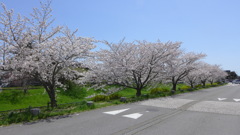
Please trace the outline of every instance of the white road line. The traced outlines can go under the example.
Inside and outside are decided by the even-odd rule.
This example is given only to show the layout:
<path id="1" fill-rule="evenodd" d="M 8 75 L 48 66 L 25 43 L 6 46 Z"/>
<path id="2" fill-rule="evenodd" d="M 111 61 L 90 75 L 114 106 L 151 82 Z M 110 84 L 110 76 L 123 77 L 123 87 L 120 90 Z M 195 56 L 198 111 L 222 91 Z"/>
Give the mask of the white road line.
<path id="1" fill-rule="evenodd" d="M 239 102 L 240 100 L 240 99 L 233 99 L 234 101 Z"/>
<path id="2" fill-rule="evenodd" d="M 226 98 L 218 98 L 219 101 L 222 101 L 228 99 Z"/>
<path id="3" fill-rule="evenodd" d="M 123 117 L 132 118 L 133 119 L 137 119 L 143 115 L 144 114 L 136 113 L 132 113 L 134 114 L 123 115 Z"/>
<path id="4" fill-rule="evenodd" d="M 121 113 L 130 109 L 131 108 L 127 108 L 127 109 L 116 110 L 114 111 L 104 112 L 102 112 L 106 114 L 115 115 Z"/>

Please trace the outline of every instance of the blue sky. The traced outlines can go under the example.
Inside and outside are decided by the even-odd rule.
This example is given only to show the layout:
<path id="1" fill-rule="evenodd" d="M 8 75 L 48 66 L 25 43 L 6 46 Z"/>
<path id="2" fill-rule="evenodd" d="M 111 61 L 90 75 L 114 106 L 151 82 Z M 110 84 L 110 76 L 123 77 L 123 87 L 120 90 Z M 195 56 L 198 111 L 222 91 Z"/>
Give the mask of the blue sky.
<path id="1" fill-rule="evenodd" d="M 169 41 L 179 41 L 183 42 L 182 46 L 186 51 L 201 52 L 207 54 L 207 57 L 203 60 L 211 64 L 217 64 L 221 65 L 223 69 L 228 69 L 233 70 L 240 74 L 240 65 L 239 61 L 240 55 L 240 1 L 238 0 L 52 0 L 53 17 L 56 19 L 54 23 L 58 25 L 65 25 L 72 29 L 78 29 L 79 36 L 89 37 L 93 37 L 98 40 L 106 40 L 110 42 L 117 42 L 125 37 L 127 41 L 140 40 L 155 41 L 160 40 L 164 42 Z M 16 13 L 20 13 L 27 16 L 31 12 L 33 7 L 39 7 L 39 0 L 1 0 L 8 8 L 12 8 Z"/>

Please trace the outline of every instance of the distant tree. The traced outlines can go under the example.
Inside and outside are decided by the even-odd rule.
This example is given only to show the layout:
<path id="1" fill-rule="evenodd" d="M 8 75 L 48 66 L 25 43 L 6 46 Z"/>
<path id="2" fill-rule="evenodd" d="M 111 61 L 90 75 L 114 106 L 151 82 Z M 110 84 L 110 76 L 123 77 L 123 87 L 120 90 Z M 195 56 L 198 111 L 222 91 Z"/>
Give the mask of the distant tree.
<path id="1" fill-rule="evenodd" d="M 136 89 L 136 96 L 141 96 L 141 90 L 150 84 L 155 82 L 159 82 L 166 74 L 166 66 L 167 62 L 173 58 L 177 53 L 181 43 L 176 41 L 175 43 L 171 42 L 163 43 L 159 41 L 157 42 L 138 41 L 130 43 L 125 42 L 123 40 L 116 44 L 105 42 L 109 49 L 102 50 L 97 52 L 93 64 L 91 65 L 91 69 L 94 76 L 94 80 L 100 83 L 117 84 L 122 86 L 131 88 Z"/>
<path id="2" fill-rule="evenodd" d="M 211 75 L 208 80 L 212 85 L 215 81 L 216 82 L 221 81 L 226 78 L 227 74 L 225 71 L 220 68 L 220 65 L 212 65 L 210 69 L 210 73 Z"/>
<path id="3" fill-rule="evenodd" d="M 227 73 L 226 79 L 231 80 L 237 79 L 238 77 L 238 76 L 235 71 L 226 70 L 225 72 Z"/>
<path id="4" fill-rule="evenodd" d="M 208 80 L 211 76 L 210 69 L 211 69 L 211 65 L 207 63 L 203 62 L 202 62 L 198 64 L 198 68 L 197 73 L 198 71 L 198 78 L 200 83 L 201 81 L 201 84 L 205 87 Z"/>
<path id="5" fill-rule="evenodd" d="M 198 75 L 199 82 L 201 82 L 204 87 L 208 81 L 209 82 L 212 84 L 215 82 L 219 81 L 225 78 L 227 74 L 221 69 L 219 65 L 211 65 L 207 63 L 203 62 L 201 62 L 198 66 L 198 70 L 196 71 Z"/>
<path id="6" fill-rule="evenodd" d="M 94 47 L 92 38 L 86 38 L 76 37 L 76 32 L 72 32 L 67 28 L 63 29 L 65 28 L 58 26 L 54 28 L 50 25 L 55 21 L 51 19 L 51 15 L 52 9 L 50 8 L 51 0 L 46 3 L 41 3 L 41 9 L 35 8 L 32 13 L 30 18 L 26 17 L 23 17 L 19 14 L 15 17 L 13 10 L 9 10 L 2 4 L 4 10 L 1 14 L 0 19 L 0 40 L 2 44 L 0 46 L 6 50 L 0 52 L 0 56 L 3 58 L 0 67 L 0 69 L 11 73 L 10 80 L 18 78 L 25 76 L 37 79 L 44 87 L 47 92 L 50 99 L 51 105 L 53 107 L 57 106 L 56 97 L 56 87 L 63 87 L 63 83 L 58 80 L 63 77 L 71 80 L 73 79 L 77 79 L 81 76 L 83 76 L 82 73 L 77 71 L 76 68 L 80 65 L 81 61 L 90 55 L 90 50 Z M 49 29 L 50 26 L 53 29 Z"/>

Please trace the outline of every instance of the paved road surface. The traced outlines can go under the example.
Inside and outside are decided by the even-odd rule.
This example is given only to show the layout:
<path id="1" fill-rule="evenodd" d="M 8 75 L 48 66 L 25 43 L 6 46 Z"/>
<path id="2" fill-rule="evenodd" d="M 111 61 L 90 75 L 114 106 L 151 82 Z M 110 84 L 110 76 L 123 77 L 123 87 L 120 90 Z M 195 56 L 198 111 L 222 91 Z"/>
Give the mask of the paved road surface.
<path id="1" fill-rule="evenodd" d="M 45 120 L 36 123 L 21 125 L 23 124 L 18 124 L 6 127 L 0 127 L 0 135 L 124 135 L 129 135 L 133 134 L 140 135 L 240 135 L 240 86 L 229 84 L 230 85 L 214 88 L 212 88 L 195 92 L 178 95 L 173 97 L 154 99 L 136 103 L 110 107 L 95 110 L 72 115 L 68 117 L 57 119 Z"/>

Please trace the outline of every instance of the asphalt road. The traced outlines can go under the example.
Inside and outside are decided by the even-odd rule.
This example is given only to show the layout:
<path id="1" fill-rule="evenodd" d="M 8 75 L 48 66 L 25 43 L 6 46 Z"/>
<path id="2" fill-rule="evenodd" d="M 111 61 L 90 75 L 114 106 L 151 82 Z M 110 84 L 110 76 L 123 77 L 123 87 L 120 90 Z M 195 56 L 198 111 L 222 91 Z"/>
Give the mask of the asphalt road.
<path id="1" fill-rule="evenodd" d="M 0 127 L 0 135 L 124 135 L 129 135 L 133 134 L 140 135 L 240 135 L 240 85 L 228 85 L 223 87 L 212 88 L 165 98 L 154 99 L 141 102 L 104 108 L 72 115 L 67 117 L 56 119 L 43 120 L 35 123 L 22 124 L 18 124 L 5 127 Z"/>

